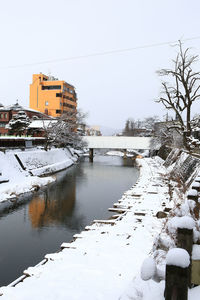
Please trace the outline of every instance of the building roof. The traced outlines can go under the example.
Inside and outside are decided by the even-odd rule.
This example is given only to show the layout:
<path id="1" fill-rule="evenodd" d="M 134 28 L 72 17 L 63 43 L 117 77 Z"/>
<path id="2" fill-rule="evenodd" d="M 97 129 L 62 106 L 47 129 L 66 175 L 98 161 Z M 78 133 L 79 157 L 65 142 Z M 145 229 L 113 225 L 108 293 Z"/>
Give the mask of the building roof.
<path id="1" fill-rule="evenodd" d="M 53 120 L 33 120 L 28 127 L 29 128 L 41 128 L 39 129 L 45 128 L 52 127 L 50 126 L 57 122 L 57 120 L 55 119 L 51 119 Z"/>
<path id="2" fill-rule="evenodd" d="M 19 111 L 26 111 L 38 113 L 44 116 L 45 117 L 47 117 L 47 115 L 37 110 L 32 109 L 30 108 L 24 107 L 18 104 L 18 102 L 16 102 L 16 103 L 12 105 L 4 106 L 0 104 L 0 111 L 12 111 L 10 110 Z M 54 117 L 48 116 L 48 118 L 52 118 Z"/>
<path id="3" fill-rule="evenodd" d="M 5 106 L 1 105 L 3 106 L 0 106 L 0 110 L 23 110 L 25 109 L 21 106 L 16 102 L 16 103 L 12 105 Z"/>
<path id="4" fill-rule="evenodd" d="M 51 75 L 46 75 L 42 73 L 38 74 L 34 74 L 32 75 L 36 75 L 40 76 L 41 75 L 45 76 L 46 80 L 42 80 L 43 83 L 48 82 L 54 82 L 58 81 L 59 82 L 63 82 L 70 86 L 71 87 L 75 89 L 75 87 L 71 84 L 65 81 L 66 80 L 61 80 Z"/>

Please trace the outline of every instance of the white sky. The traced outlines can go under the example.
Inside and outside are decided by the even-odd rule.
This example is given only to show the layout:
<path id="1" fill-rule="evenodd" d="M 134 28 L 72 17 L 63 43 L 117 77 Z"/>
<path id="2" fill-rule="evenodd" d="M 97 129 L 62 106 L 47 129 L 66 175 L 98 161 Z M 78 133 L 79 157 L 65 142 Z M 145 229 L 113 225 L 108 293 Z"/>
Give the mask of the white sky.
<path id="1" fill-rule="evenodd" d="M 160 86 L 160 80 L 154 72 L 158 69 L 171 66 L 171 60 L 175 55 L 176 49 L 168 45 L 135 50 L 118 54 L 85 58 L 57 63 L 52 63 L 13 68 L 7 67 L 39 62 L 119 49 L 128 48 L 200 36 L 200 2 L 196 0 L 84 0 L 36 0 L 32 1 L 22 0 L 1 0 L 0 5 L 0 21 L 1 43 L 0 70 L 0 101 L 4 104 L 13 104 L 18 98 L 21 105 L 29 106 L 29 85 L 32 79 L 32 74 L 42 72 L 46 74 L 51 74 L 74 85 L 78 94 L 78 106 L 89 113 L 88 123 L 102 125 L 115 128 L 122 128 L 128 116 L 137 119 L 157 114 L 162 117 L 165 113 L 160 104 L 154 103 L 154 99 L 159 96 Z M 193 47 L 192 52 L 196 54 L 200 54 L 200 38 L 184 43 L 188 47 Z M 200 112 L 200 103 L 195 110 Z"/>

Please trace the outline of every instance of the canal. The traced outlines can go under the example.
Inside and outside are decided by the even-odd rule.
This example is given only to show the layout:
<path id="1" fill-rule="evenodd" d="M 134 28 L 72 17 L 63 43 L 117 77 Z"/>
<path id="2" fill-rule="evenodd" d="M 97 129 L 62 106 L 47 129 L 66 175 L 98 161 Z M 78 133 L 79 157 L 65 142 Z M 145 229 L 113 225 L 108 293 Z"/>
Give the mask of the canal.
<path id="1" fill-rule="evenodd" d="M 121 198 L 122 194 L 134 184 L 138 177 L 138 170 L 135 168 L 134 163 L 131 159 L 124 160 L 120 157 L 100 156 L 96 156 L 93 164 L 89 162 L 87 158 L 82 159 L 79 163 L 62 172 L 56 174 L 56 182 L 45 188 L 33 196 L 25 197 L 20 205 L 6 211 L 0 212 L 0 286 L 7 285 L 21 275 L 23 271 L 30 266 L 34 266 L 43 259 L 45 254 L 54 252 L 58 250 L 62 242 L 69 242 L 72 238 L 74 234 L 81 231 L 95 219 L 108 219 L 111 215 L 107 209 L 112 206 L 114 202 Z"/>

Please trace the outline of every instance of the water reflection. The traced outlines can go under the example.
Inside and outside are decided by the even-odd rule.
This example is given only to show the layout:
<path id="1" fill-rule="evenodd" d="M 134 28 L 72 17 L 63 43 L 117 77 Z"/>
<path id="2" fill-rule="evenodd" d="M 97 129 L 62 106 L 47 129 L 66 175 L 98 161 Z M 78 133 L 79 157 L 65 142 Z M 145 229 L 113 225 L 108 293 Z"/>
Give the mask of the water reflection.
<path id="1" fill-rule="evenodd" d="M 52 188 L 47 190 L 43 193 L 39 195 L 32 200 L 29 205 L 29 214 L 32 226 L 33 228 L 48 226 L 52 224 L 64 223 L 67 216 L 72 216 L 75 203 L 75 184 L 72 185 L 74 186 L 70 185 L 70 192 L 68 187 L 63 185 L 63 190 L 58 189 L 53 186 Z"/>
<path id="2" fill-rule="evenodd" d="M 96 198 L 95 202 L 95 209 L 100 204 L 99 210 L 101 211 L 102 202 L 103 202 L 102 198 L 106 199 L 109 195 L 113 186 L 110 182 L 114 180 L 118 183 L 124 175 L 120 170 L 114 167 L 119 167 L 119 158 L 101 157 L 101 159 L 96 157 L 96 164 L 92 164 L 86 161 L 83 170 L 83 165 L 77 165 L 76 167 L 64 172 L 57 174 L 57 182 L 51 185 L 41 193 L 34 197 L 30 202 L 28 211 L 30 220 L 33 228 L 40 228 L 56 225 L 63 225 L 69 227 L 69 228 L 78 230 L 84 227 L 87 223 L 87 214 L 80 214 L 80 210 L 76 210 L 76 197 L 82 189 L 81 196 L 77 196 L 83 201 L 82 208 L 83 212 L 84 203 L 87 202 L 88 196 L 88 190 L 84 188 L 87 187 L 89 180 L 90 184 L 90 196 Z M 130 158 L 120 159 L 120 164 L 126 167 L 132 167 L 135 165 L 135 161 Z M 101 190 L 101 194 L 97 194 L 97 193 L 102 182 L 106 189 Z M 92 202 L 90 207 L 86 206 L 89 212 L 93 206 Z M 106 204 L 103 204 L 103 209 L 108 208 Z M 112 168 L 105 168 L 105 166 L 112 166 Z M 78 188 L 76 192 L 76 184 L 78 184 Z M 107 216 L 109 216 L 110 212 L 106 212 Z M 96 214 L 94 209 L 94 218 Z"/>
<path id="3" fill-rule="evenodd" d="M 33 228 L 40 228 L 52 226 L 58 226 L 60 225 L 65 226 L 73 230 L 77 230 L 81 229 L 84 222 L 84 216 L 80 214 L 78 216 L 75 211 L 76 193 L 76 182 L 77 172 L 73 167 L 73 169 L 61 173 L 57 175 L 57 181 L 53 184 L 42 193 L 41 193 L 32 199 L 29 205 L 29 217 Z M 82 168 L 77 166 L 79 175 L 83 180 L 84 174 Z"/>

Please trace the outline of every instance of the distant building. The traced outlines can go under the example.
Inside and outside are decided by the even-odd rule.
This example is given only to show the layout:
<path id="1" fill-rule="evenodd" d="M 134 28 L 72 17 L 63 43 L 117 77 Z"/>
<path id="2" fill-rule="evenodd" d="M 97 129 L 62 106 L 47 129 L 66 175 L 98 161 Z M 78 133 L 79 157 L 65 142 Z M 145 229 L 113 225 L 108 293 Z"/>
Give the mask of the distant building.
<path id="1" fill-rule="evenodd" d="M 41 73 L 39 74 L 33 74 L 32 82 L 30 85 L 30 105 L 29 105 L 31 109 L 37 110 L 50 116 L 56 117 L 60 117 L 64 113 L 76 111 L 77 107 L 77 97 L 74 86 L 73 86 L 66 82 L 62 80 L 58 80 L 58 79 L 51 76 L 47 76 Z"/>
<path id="2" fill-rule="evenodd" d="M 102 134 L 100 130 L 100 126 L 89 126 L 91 127 L 86 127 L 86 135 L 91 136 L 101 136 Z"/>
<path id="3" fill-rule="evenodd" d="M 38 111 L 28 108 L 23 107 L 16 102 L 14 105 L 4 106 L 1 103 L 0 108 L 0 135 L 4 135 L 8 134 L 8 130 L 6 127 L 6 126 L 13 117 L 14 115 L 19 113 L 20 111 L 24 111 L 26 114 L 31 120 L 36 119 L 49 119 L 50 117 Z"/>

